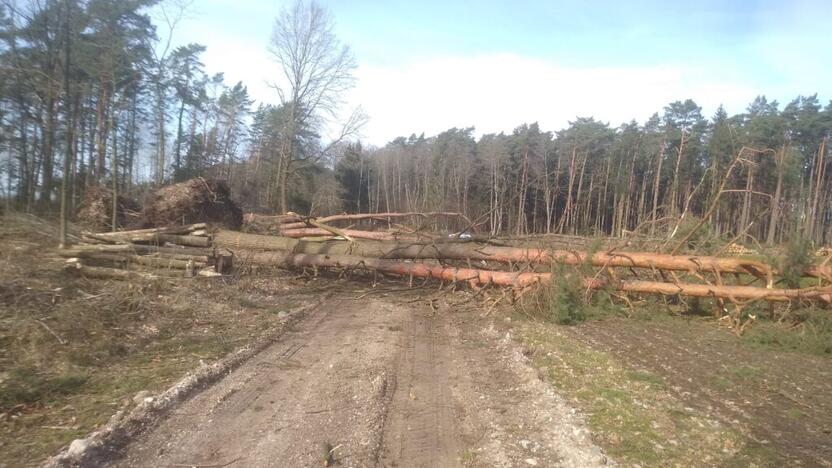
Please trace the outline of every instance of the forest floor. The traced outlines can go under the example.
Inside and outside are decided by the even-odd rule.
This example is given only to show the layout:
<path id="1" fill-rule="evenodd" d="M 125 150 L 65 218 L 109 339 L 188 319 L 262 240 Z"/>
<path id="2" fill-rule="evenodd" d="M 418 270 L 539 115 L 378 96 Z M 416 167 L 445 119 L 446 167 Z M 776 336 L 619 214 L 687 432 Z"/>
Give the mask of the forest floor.
<path id="1" fill-rule="evenodd" d="M 327 446 L 337 466 L 584 466 L 606 464 L 650 466 L 831 466 L 832 458 L 832 355 L 773 344 L 771 337 L 791 333 L 760 322 L 758 331 L 740 339 L 709 319 L 652 311 L 628 319 L 612 315 L 570 326 L 541 322 L 508 305 L 488 312 L 470 292 L 438 292 L 435 287 L 407 290 L 401 284 L 383 283 L 374 288 L 365 282 L 321 278 L 309 279 L 278 272 L 226 281 L 181 280 L 135 285 L 80 280 L 60 273 L 60 259 L 50 254 L 50 226 L 34 222 L 0 223 L 0 256 L 6 267 L 0 274 L 0 466 L 33 466 L 106 421 L 114 412 L 134 407 L 144 397 L 162 392 L 189 371 L 256 340 L 271 336 L 272 342 L 231 373 L 170 410 L 160 422 L 99 463 L 114 466 L 321 466 Z"/>

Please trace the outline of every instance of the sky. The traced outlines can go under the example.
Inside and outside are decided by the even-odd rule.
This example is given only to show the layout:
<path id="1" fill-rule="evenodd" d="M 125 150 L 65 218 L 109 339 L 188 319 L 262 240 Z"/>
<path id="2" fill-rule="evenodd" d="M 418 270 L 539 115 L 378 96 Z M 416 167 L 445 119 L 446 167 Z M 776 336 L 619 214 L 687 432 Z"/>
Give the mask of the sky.
<path id="1" fill-rule="evenodd" d="M 694 99 L 709 118 L 721 103 L 730 114 L 741 112 L 761 93 L 784 104 L 798 95 L 818 94 L 824 104 L 831 96 L 828 87 L 832 80 L 832 43 L 828 29 L 832 0 L 779 1 L 727 0 L 672 1 L 606 0 L 582 1 L 318 0 L 334 17 L 338 38 L 350 47 L 357 59 L 356 85 L 345 98 L 344 113 L 360 105 L 370 118 L 362 133 L 362 140 L 379 147 L 397 137 L 424 133 L 429 136 L 453 127 L 475 127 L 476 134 L 510 132 L 521 123 L 539 122 L 544 130 L 560 130 L 577 117 L 594 117 L 615 126 L 633 119 L 642 122 L 674 100 Z M 203 60 L 208 73 L 223 72 L 229 86 L 241 80 L 258 103 L 279 103 L 277 92 L 269 86 L 280 74 L 267 49 L 274 19 L 289 2 L 282 0 L 195 0 L 187 17 L 174 33 L 173 44 L 196 42 L 208 46 Z"/>

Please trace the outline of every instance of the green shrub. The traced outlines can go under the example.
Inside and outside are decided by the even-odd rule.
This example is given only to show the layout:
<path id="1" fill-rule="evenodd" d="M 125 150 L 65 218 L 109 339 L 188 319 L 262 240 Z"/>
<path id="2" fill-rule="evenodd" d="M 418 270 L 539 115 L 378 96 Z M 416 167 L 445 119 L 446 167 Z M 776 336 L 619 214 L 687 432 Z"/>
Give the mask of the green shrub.
<path id="1" fill-rule="evenodd" d="M 808 239 L 796 238 L 788 242 L 785 247 L 785 251 L 777 266 L 780 272 L 781 277 L 786 285 L 791 288 L 797 288 L 801 287 L 801 280 L 804 272 L 813 262 L 814 258 L 812 244 Z"/>
<path id="2" fill-rule="evenodd" d="M 743 337 L 744 342 L 749 345 L 827 356 L 832 354 L 832 317 L 830 317 L 830 311 L 812 307 L 795 310 L 790 321 L 780 322 L 757 322 Z"/>
<path id="3" fill-rule="evenodd" d="M 592 318 L 603 316 L 618 311 L 616 307 L 608 290 L 587 290 L 582 283 L 582 277 L 591 277 L 586 266 L 580 266 L 576 269 L 569 269 L 560 265 L 555 265 L 552 269 L 552 279 L 540 288 L 523 307 L 531 315 L 546 321 L 566 325 L 574 325 Z"/>

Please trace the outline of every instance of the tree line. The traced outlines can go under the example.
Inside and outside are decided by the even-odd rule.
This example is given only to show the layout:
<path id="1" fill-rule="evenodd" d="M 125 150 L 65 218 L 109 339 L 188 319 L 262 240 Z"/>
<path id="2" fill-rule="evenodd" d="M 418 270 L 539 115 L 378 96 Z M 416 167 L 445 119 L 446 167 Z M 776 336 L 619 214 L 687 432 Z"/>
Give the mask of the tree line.
<path id="1" fill-rule="evenodd" d="M 227 87 L 221 75 L 207 76 L 200 58 L 206 47 L 195 43 L 171 48 L 174 31 L 185 16 L 188 4 L 153 0 L 34 0 L 0 3 L 0 150 L 5 157 L 1 168 L 6 204 L 29 210 L 52 210 L 59 197 L 61 182 L 68 182 L 68 200 L 74 207 L 85 187 L 102 184 L 118 191 L 130 191 L 135 183 L 149 180 L 156 185 L 193 176 L 236 158 L 245 138 L 244 120 L 252 101 L 242 83 Z M 148 176 L 137 173 L 140 161 L 152 168 Z"/>
<path id="2" fill-rule="evenodd" d="M 691 100 L 673 102 L 641 124 L 634 121 L 615 127 L 591 118 L 578 118 L 558 132 L 543 131 L 538 124 L 521 124 L 510 133 L 488 134 L 475 138 L 473 128 L 453 128 L 432 137 L 414 136 L 398 138 L 381 148 L 368 149 L 358 144 L 350 145 L 335 167 L 335 176 L 342 186 L 344 209 L 351 211 L 460 211 L 492 234 L 550 233 L 618 236 L 637 230 L 643 234 L 674 233 L 701 221 L 713 234 L 746 242 L 775 243 L 798 237 L 821 243 L 832 243 L 832 185 L 828 138 L 832 132 L 832 102 L 823 107 L 816 95 L 798 97 L 783 106 L 760 95 L 741 113 L 731 116 L 721 106 L 709 120 L 702 115 L 701 107 Z"/>
<path id="3" fill-rule="evenodd" d="M 797 97 L 783 106 L 760 95 L 741 113 L 731 116 L 721 107 L 709 120 L 692 100 L 672 102 L 643 123 L 632 121 L 616 128 L 592 118 L 577 118 L 561 131 L 545 131 L 536 124 L 522 124 L 509 133 L 475 135 L 474 128 L 453 128 L 434 136 L 400 137 L 381 147 L 370 147 L 354 140 L 366 117 L 358 110 L 340 117 L 342 94 L 354 84 L 355 57 L 335 36 L 333 19 L 316 3 L 299 1 L 283 9 L 276 18 L 268 50 L 284 75 L 275 81 L 276 103 L 254 103 L 243 83 L 226 84 L 222 74 L 208 75 L 201 60 L 206 48 L 198 43 L 172 47 L 175 30 L 187 16 L 187 0 L 3 0 L 0 4 L 0 178 L 5 207 L 42 212 L 75 212 L 86 189 L 92 185 L 135 196 L 152 187 L 201 175 L 228 180 L 234 196 L 247 210 L 321 215 L 335 212 L 459 211 L 475 222 L 477 229 L 495 234 L 552 233 L 622 235 L 632 231 L 655 235 L 678 231 L 702 220 L 718 236 L 774 243 L 797 237 L 820 243 L 832 243 L 832 190 L 828 139 L 832 130 L 832 102 L 824 106 L 815 95 Z M 339 134 L 324 139 L 322 129 L 340 127 Z"/>

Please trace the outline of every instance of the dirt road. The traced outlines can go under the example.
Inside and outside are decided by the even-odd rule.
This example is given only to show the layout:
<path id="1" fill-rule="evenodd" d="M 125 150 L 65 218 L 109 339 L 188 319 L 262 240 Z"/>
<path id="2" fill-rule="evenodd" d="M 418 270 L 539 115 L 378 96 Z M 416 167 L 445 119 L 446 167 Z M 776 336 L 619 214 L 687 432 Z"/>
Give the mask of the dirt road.
<path id="1" fill-rule="evenodd" d="M 511 339 L 495 329 L 475 311 L 459 307 L 432 307 L 414 298 L 384 299 L 341 295 L 328 300 L 297 323 L 282 338 L 223 379 L 176 408 L 163 423 L 124 449 L 123 457 L 109 461 L 110 466 L 138 467 L 177 466 L 323 466 L 328 451 L 339 467 L 374 466 L 430 467 L 459 466 L 591 466 L 609 463 L 595 446 L 573 410 L 540 379 Z"/>

